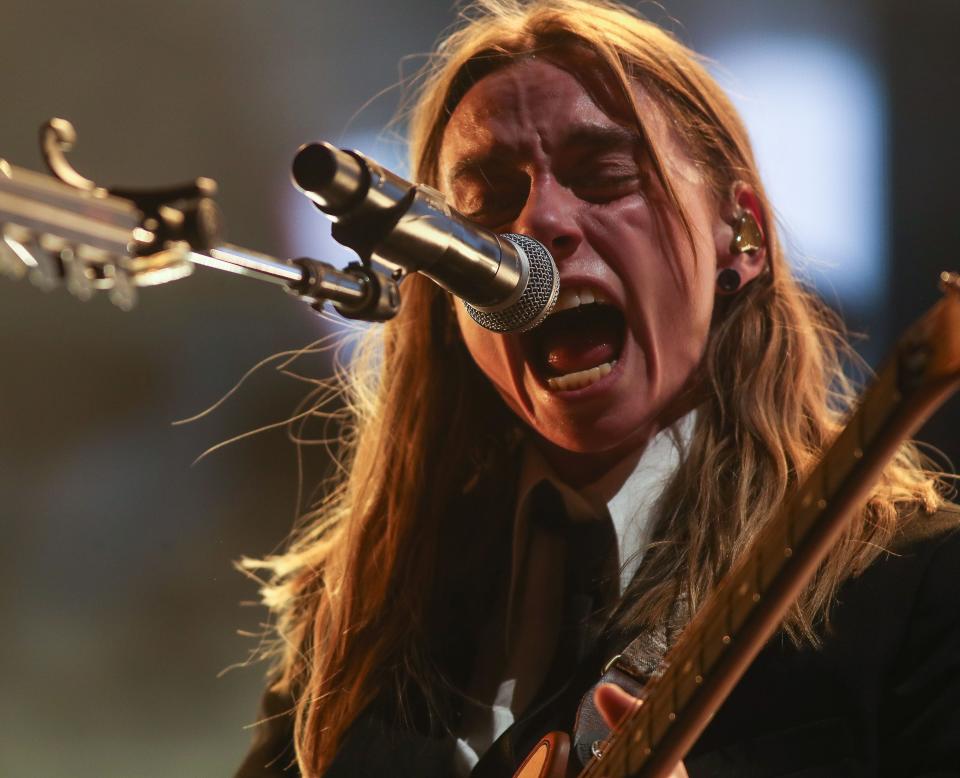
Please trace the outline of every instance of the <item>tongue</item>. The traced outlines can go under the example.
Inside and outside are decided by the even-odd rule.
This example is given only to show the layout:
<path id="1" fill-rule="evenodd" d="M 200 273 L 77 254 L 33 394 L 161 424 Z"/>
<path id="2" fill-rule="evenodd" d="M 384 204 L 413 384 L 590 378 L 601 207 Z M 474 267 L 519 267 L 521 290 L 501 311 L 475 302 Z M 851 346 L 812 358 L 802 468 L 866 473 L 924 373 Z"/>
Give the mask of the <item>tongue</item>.
<path id="1" fill-rule="evenodd" d="M 542 340 L 542 352 L 547 363 L 553 372 L 560 375 L 586 370 L 615 359 L 618 353 L 620 336 L 619 328 L 606 323 L 602 326 L 593 326 L 580 329 L 568 328 L 561 332 L 551 333 Z"/>

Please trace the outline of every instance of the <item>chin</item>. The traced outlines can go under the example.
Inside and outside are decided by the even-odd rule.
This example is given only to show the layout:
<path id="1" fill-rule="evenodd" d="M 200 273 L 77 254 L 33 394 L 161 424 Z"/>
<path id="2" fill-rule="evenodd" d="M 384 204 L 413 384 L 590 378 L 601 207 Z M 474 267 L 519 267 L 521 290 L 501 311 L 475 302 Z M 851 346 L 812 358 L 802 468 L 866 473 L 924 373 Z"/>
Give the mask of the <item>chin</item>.
<path id="1" fill-rule="evenodd" d="M 653 430 L 654 420 L 649 414 L 638 414 L 633 422 L 625 420 L 623 415 L 613 412 L 589 421 L 581 419 L 569 418 L 557 419 L 552 423 L 526 423 L 545 441 L 560 449 L 574 454 L 595 455 L 625 455 L 645 444 Z"/>

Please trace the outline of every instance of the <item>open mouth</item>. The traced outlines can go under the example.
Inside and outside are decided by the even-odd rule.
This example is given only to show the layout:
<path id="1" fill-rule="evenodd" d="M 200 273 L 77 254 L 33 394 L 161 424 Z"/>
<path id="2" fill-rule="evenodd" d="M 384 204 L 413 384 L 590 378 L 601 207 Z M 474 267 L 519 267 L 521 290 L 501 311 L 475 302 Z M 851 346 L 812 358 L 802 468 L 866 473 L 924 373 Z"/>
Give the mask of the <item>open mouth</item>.
<path id="1" fill-rule="evenodd" d="M 528 361 L 551 391 L 559 392 L 582 389 L 597 382 L 612 371 L 622 351 L 626 321 L 623 313 L 605 298 L 601 292 L 587 287 L 562 288 L 553 312 L 541 325 L 524 336 L 524 345 Z"/>

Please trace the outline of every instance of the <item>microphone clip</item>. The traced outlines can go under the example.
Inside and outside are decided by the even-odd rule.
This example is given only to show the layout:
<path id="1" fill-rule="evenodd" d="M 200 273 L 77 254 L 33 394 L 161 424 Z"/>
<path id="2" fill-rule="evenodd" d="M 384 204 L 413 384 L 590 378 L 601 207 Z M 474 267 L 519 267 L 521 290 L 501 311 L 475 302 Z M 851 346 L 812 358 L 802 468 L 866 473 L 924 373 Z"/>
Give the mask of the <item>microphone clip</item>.
<path id="1" fill-rule="evenodd" d="M 300 282 L 289 287 L 292 293 L 309 303 L 314 310 L 321 313 L 325 302 L 330 301 L 338 312 L 346 318 L 376 322 L 387 321 L 395 316 L 401 306 L 399 286 L 393 275 L 377 270 L 367 263 L 351 262 L 342 270 L 322 261 L 302 257 L 291 261 L 303 270 L 303 277 Z"/>

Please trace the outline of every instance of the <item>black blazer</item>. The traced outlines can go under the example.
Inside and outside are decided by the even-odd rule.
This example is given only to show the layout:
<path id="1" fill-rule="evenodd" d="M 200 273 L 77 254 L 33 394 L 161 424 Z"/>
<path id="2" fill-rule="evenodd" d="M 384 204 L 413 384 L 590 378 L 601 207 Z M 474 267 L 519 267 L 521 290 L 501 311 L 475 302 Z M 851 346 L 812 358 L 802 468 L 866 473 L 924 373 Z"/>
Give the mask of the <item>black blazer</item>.
<path id="1" fill-rule="evenodd" d="M 820 649 L 796 649 L 780 634 L 762 651 L 685 760 L 691 778 L 821 778 L 865 776 L 900 778 L 960 776 L 960 507 L 947 506 L 935 515 L 910 521 L 892 552 L 883 554 L 864 574 L 842 586 L 832 618 L 832 627 Z M 426 778 L 449 776 L 454 744 L 449 734 L 397 728 L 376 704 L 353 725 L 327 777 L 388 776 Z M 256 740 L 235 778 L 288 778 L 299 775 L 292 758 L 290 700 L 269 694 L 264 698 L 264 714 L 277 716 L 259 728 Z M 513 756 L 519 762 L 530 738 L 517 738 Z"/>

